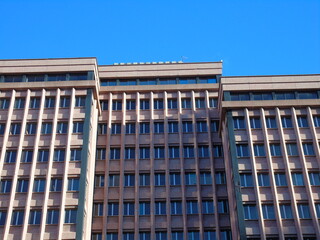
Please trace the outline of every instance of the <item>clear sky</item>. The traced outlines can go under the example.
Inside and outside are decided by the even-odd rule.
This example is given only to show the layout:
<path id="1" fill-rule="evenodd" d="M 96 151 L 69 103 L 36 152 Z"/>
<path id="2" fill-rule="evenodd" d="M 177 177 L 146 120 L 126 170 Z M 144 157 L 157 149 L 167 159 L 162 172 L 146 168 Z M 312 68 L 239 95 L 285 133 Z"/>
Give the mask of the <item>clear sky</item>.
<path id="1" fill-rule="evenodd" d="M 218 61 L 223 60 L 223 75 L 299 74 L 320 73 L 320 0 L 158 0 L 89 0 L 85 1 L 77 0 L 0 0 L 0 59 L 86 57 L 97 57 L 99 64 L 111 64 L 118 62 L 177 61 L 182 60 L 186 62 L 211 61 Z"/>

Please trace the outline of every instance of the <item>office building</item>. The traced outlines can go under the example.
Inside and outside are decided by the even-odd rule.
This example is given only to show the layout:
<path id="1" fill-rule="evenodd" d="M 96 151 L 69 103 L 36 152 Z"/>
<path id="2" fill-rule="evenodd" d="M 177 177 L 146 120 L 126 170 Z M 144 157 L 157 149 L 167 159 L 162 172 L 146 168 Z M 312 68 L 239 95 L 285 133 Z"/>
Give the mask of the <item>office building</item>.
<path id="1" fill-rule="evenodd" d="M 169 62 L 98 65 L 95 57 L 66 59 L 0 60 L 0 236 L 4 239 L 31 239 L 160 240 L 299 239 L 303 240 L 320 239 L 320 176 L 319 172 L 320 154 L 318 135 L 320 130 L 320 75 L 222 77 L 222 62 L 194 63 Z"/>

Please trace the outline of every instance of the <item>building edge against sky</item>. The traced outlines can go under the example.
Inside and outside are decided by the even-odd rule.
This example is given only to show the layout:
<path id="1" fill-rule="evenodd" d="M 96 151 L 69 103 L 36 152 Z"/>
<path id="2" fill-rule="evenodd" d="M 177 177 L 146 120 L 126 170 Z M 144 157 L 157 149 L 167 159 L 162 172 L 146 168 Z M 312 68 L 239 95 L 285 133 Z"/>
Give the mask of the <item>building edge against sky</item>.
<path id="1" fill-rule="evenodd" d="M 95 58 L 61 59 L 0 60 L 0 171 L 0 233 L 3 239 L 144 239 L 189 239 L 320 239 L 319 219 L 320 215 L 320 151 L 319 147 L 320 121 L 320 75 L 260 76 L 222 77 L 222 62 L 194 63 L 175 62 L 104 65 L 98 65 Z"/>

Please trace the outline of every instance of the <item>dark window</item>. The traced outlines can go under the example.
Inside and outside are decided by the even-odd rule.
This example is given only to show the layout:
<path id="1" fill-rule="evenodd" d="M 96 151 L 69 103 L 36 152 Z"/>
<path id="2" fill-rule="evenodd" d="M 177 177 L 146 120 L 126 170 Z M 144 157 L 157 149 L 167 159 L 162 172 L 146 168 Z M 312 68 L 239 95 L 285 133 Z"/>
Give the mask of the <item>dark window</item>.
<path id="1" fill-rule="evenodd" d="M 290 204 L 281 204 L 279 205 L 281 216 L 281 218 L 286 219 L 291 219 L 293 218 L 292 209 Z"/>
<path id="2" fill-rule="evenodd" d="M 79 191 L 79 178 L 68 178 L 68 191 Z"/>
<path id="3" fill-rule="evenodd" d="M 197 132 L 207 132 L 208 130 L 207 126 L 207 122 L 205 121 L 197 121 Z"/>
<path id="4" fill-rule="evenodd" d="M 262 206 L 263 218 L 266 219 L 275 219 L 274 205 L 273 207 L 273 205 L 263 204 Z"/>
<path id="5" fill-rule="evenodd" d="M 53 97 L 46 97 L 45 102 L 45 108 L 54 108 L 55 106 L 55 98 Z"/>
<path id="6" fill-rule="evenodd" d="M 172 201 L 170 205 L 171 205 L 171 214 L 174 215 L 181 215 L 182 213 L 182 205 L 181 201 Z"/>
<path id="7" fill-rule="evenodd" d="M 276 120 L 275 117 L 266 117 L 266 124 L 267 128 L 277 128 Z"/>
<path id="8" fill-rule="evenodd" d="M 298 92 L 297 96 L 299 100 L 300 99 L 317 99 L 318 97 L 318 96 L 317 92 Z"/>
<path id="9" fill-rule="evenodd" d="M 32 97 L 30 100 L 29 108 L 34 109 L 38 109 L 40 106 L 40 98 L 36 97 Z"/>
<path id="10" fill-rule="evenodd" d="M 150 148 L 148 147 L 140 147 L 139 152 L 140 150 L 140 159 L 149 159 L 150 157 Z"/>
<path id="11" fill-rule="evenodd" d="M 86 102 L 86 97 L 84 96 L 77 96 L 75 99 L 75 107 L 84 107 Z"/>
<path id="12" fill-rule="evenodd" d="M 203 98 L 196 98 L 195 101 L 196 108 L 199 108 L 197 109 L 201 108 L 205 108 L 205 99 Z"/>
<path id="13" fill-rule="evenodd" d="M 139 182 L 140 186 L 149 186 L 150 184 L 150 174 L 148 173 L 142 173 L 144 174 L 139 174 Z"/>
<path id="14" fill-rule="evenodd" d="M 154 147 L 154 158 L 156 159 L 160 159 L 165 157 L 165 154 L 164 147 Z"/>
<path id="15" fill-rule="evenodd" d="M 320 116 L 318 115 L 319 116 L 314 116 L 313 118 L 315 127 L 320 127 Z"/>
<path id="16" fill-rule="evenodd" d="M 232 93 L 230 94 L 231 100 L 232 101 L 246 101 L 250 100 L 249 94 L 247 93 Z"/>
<path id="17" fill-rule="evenodd" d="M 282 156 L 282 154 L 280 144 L 270 144 L 270 148 L 271 156 Z"/>
<path id="18" fill-rule="evenodd" d="M 126 134 L 135 134 L 135 131 L 136 127 L 135 123 L 126 123 Z"/>
<path id="19" fill-rule="evenodd" d="M 112 123 L 111 126 L 111 134 L 121 134 L 121 124 L 119 123 Z"/>
<path id="20" fill-rule="evenodd" d="M 309 156 L 314 156 L 315 154 L 314 150 L 313 145 L 312 143 L 303 143 L 302 145 L 303 147 L 304 155 Z"/>
<path id="21" fill-rule="evenodd" d="M 47 211 L 47 215 L 46 224 L 58 224 L 59 220 L 59 210 L 57 209 L 50 209 Z"/>
<path id="22" fill-rule="evenodd" d="M 287 186 L 287 184 L 286 177 L 284 173 L 276 173 L 274 174 L 275 178 L 276 186 Z"/>
<path id="23" fill-rule="evenodd" d="M 163 100 L 161 99 L 154 99 L 154 109 L 163 109 Z"/>
<path id="24" fill-rule="evenodd" d="M 95 187 L 104 187 L 105 181 L 105 176 L 100 174 L 99 175 L 95 175 Z M 109 178 L 109 180 L 111 176 L 114 176 L 114 179 L 110 179 L 113 181 L 109 182 L 109 186 L 119 186 L 119 179 L 116 178 L 120 176 L 118 175 L 110 175 Z"/>
<path id="25" fill-rule="evenodd" d="M 306 116 L 297 116 L 298 126 L 301 127 L 308 127 L 308 121 Z"/>
<path id="26" fill-rule="evenodd" d="M 72 81 L 83 80 L 87 80 L 87 73 L 70 73 L 69 76 L 69 80 Z"/>
<path id="27" fill-rule="evenodd" d="M 62 179 L 60 178 L 52 178 L 51 180 L 50 191 L 56 192 L 60 192 L 62 189 Z"/>
<path id="28" fill-rule="evenodd" d="M 168 107 L 168 109 L 177 109 L 177 104 L 178 106 L 177 102 L 177 99 L 167 99 Z"/>
<path id="29" fill-rule="evenodd" d="M 70 160 L 71 161 L 81 161 L 81 157 L 82 149 L 80 148 L 78 149 L 71 149 Z"/>
<path id="30" fill-rule="evenodd" d="M 134 159 L 135 157 L 135 148 L 133 147 L 126 147 L 125 150 L 125 159 Z"/>
<path id="31" fill-rule="evenodd" d="M 275 95 L 275 99 L 278 100 L 282 100 L 295 99 L 295 94 L 292 92 L 276 92 Z"/>
<path id="32" fill-rule="evenodd" d="M 304 182 L 303 175 L 302 173 L 293 173 L 291 174 L 292 178 L 293 184 L 295 186 L 304 186 Z"/>
<path id="33" fill-rule="evenodd" d="M 83 133 L 84 125 L 84 123 L 82 122 L 73 122 L 73 133 Z"/>
<path id="34" fill-rule="evenodd" d="M 150 109 L 150 104 L 149 100 L 141 99 L 140 102 L 140 110 L 146 110 Z"/>
<path id="35" fill-rule="evenodd" d="M 190 109 L 191 107 L 191 99 L 189 98 L 182 98 L 181 100 L 182 108 L 185 109 Z"/>
<path id="36" fill-rule="evenodd" d="M 8 109 L 9 108 L 10 100 L 11 99 L 5 98 L 0 98 L 0 109 Z"/>
<path id="37" fill-rule="evenodd" d="M 197 177 L 195 173 L 185 173 L 185 184 L 188 185 L 196 185 L 197 183 Z"/>
<path id="38" fill-rule="evenodd" d="M 66 74 L 48 74 L 48 81 L 66 81 Z"/>
<path id="39" fill-rule="evenodd" d="M 120 159 L 120 148 L 110 148 L 110 159 L 113 160 Z"/>
<path id="40" fill-rule="evenodd" d="M 118 100 L 114 100 L 113 102 L 112 100 L 112 110 L 118 111 L 116 110 L 122 110 L 122 101 Z"/>
<path id="41" fill-rule="evenodd" d="M 202 145 L 198 146 L 198 156 L 201 158 L 205 158 L 209 157 L 209 147 L 205 145 Z"/>
<path id="42" fill-rule="evenodd" d="M 162 122 L 154 122 L 154 133 L 164 133 L 164 123 Z"/>
<path id="43" fill-rule="evenodd" d="M 180 173 L 170 173 L 170 185 L 173 186 L 181 185 L 181 178 Z"/>
<path id="44" fill-rule="evenodd" d="M 65 96 L 61 96 L 60 99 L 60 108 L 68 108 L 70 105 L 70 97 Z"/>
<path id="45" fill-rule="evenodd" d="M 187 214 L 197 214 L 199 213 L 198 209 L 198 205 L 197 201 L 188 201 L 186 202 L 187 208 Z"/>
<path id="46" fill-rule="evenodd" d="M 108 110 L 108 100 L 102 100 L 101 102 L 100 100 L 101 110 Z"/>
<path id="47" fill-rule="evenodd" d="M 302 219 L 310 219 L 311 217 L 309 206 L 308 204 L 297 204 L 299 216 Z"/>
<path id="48" fill-rule="evenodd" d="M 6 222 L 6 218 L 7 212 L 6 211 L 2 211 L 1 209 L 0 214 L 0 226 L 4 226 Z"/>
<path id="49" fill-rule="evenodd" d="M 126 187 L 131 186 L 135 186 L 135 175 L 133 174 L 125 174 L 124 177 L 124 186 Z"/>
<path id="50" fill-rule="evenodd" d="M 40 162 L 48 162 L 49 156 L 49 150 L 38 150 L 38 157 L 37 161 Z"/>
<path id="51" fill-rule="evenodd" d="M 24 212 L 23 210 L 19 210 L 17 211 L 13 211 L 12 216 L 11 226 L 12 225 L 22 225 L 23 223 L 24 216 Z"/>
<path id="52" fill-rule="evenodd" d="M 109 187 L 115 187 L 119 186 L 120 180 L 120 176 L 117 174 L 113 174 L 109 175 Z M 100 183 L 102 182 L 102 176 L 103 178 L 103 186 L 104 184 L 104 176 L 101 175 L 97 175 L 96 177 L 96 181 L 97 179 L 96 184 L 97 182 L 97 180 L 99 184 Z"/>
<path id="53" fill-rule="evenodd" d="M 258 176 L 258 182 L 259 186 L 263 186 L 267 187 L 270 186 L 270 182 L 269 175 L 268 173 L 259 173 Z"/>
<path id="54" fill-rule="evenodd" d="M 192 121 L 183 121 L 182 123 L 183 133 L 189 133 L 193 132 L 193 126 Z"/>
<path id="55" fill-rule="evenodd" d="M 212 184 L 212 180 L 211 173 L 209 172 L 201 172 L 200 175 L 200 184 L 203 185 L 208 185 Z"/>
<path id="56" fill-rule="evenodd" d="M 234 129 L 245 129 L 245 121 L 244 117 L 234 117 L 233 120 L 234 125 Z"/>
<path id="57" fill-rule="evenodd" d="M 288 143 L 286 144 L 287 154 L 290 156 L 298 156 L 298 151 L 296 143 Z"/>
<path id="58" fill-rule="evenodd" d="M 309 175 L 310 185 L 315 186 L 319 186 L 320 184 L 320 173 L 318 172 L 310 172 Z"/>
<path id="59" fill-rule="evenodd" d="M 136 108 L 136 101 L 134 100 L 127 100 L 126 103 L 126 110 L 135 110 Z"/>
<path id="60" fill-rule="evenodd" d="M 251 187 L 253 186 L 253 182 L 252 175 L 251 173 L 241 173 L 240 176 L 240 183 L 242 187 Z"/>
<path id="61" fill-rule="evenodd" d="M 252 129 L 257 129 L 261 128 L 261 122 L 259 117 L 251 117 L 250 120 L 250 125 Z"/>
<path id="62" fill-rule="evenodd" d="M 26 78 L 26 82 L 35 82 L 44 81 L 45 79 L 45 75 L 27 75 Z"/>
<path id="63" fill-rule="evenodd" d="M 20 193 L 27 192 L 28 190 L 29 180 L 25 179 L 18 179 L 17 187 L 16 192 Z"/>
<path id="64" fill-rule="evenodd" d="M 65 223 L 74 223 L 74 224 L 76 223 L 77 215 L 77 209 L 65 209 Z"/>
<path id="65" fill-rule="evenodd" d="M 284 128 L 291 128 L 293 127 L 291 117 L 289 116 L 285 116 L 287 117 L 282 117 L 281 119 L 283 129 Z"/>
<path id="66" fill-rule="evenodd" d="M 5 158 L 5 162 L 8 163 L 15 163 L 16 161 L 16 156 L 17 152 L 14 150 L 7 150 L 6 153 Z"/>
<path id="67" fill-rule="evenodd" d="M 175 122 L 171 121 L 173 122 L 168 122 L 168 133 L 177 133 L 179 132 L 178 123 L 179 122 Z"/>
<path id="68" fill-rule="evenodd" d="M 166 202 L 160 202 L 156 201 L 155 204 L 155 215 L 165 215 L 166 213 Z"/>
<path id="69" fill-rule="evenodd" d="M 3 178 L 0 182 L 0 193 L 10 193 L 12 185 L 12 180 L 4 179 Z"/>
<path id="70" fill-rule="evenodd" d="M 16 98 L 14 104 L 14 108 L 17 109 L 23 109 L 25 105 L 25 98 Z"/>
<path id="71" fill-rule="evenodd" d="M 106 134 L 107 132 L 107 128 L 108 128 L 107 124 L 99 123 L 98 126 L 98 134 Z"/>
<path id="72" fill-rule="evenodd" d="M 243 205 L 244 211 L 244 215 L 245 219 L 250 220 L 254 220 L 258 219 L 257 208 L 256 210 L 256 205 L 245 205 L 247 204 Z"/>
<path id="73" fill-rule="evenodd" d="M 149 134 L 150 132 L 150 123 L 146 122 L 141 122 L 140 125 L 140 134 Z"/>
<path id="74" fill-rule="evenodd" d="M 139 205 L 139 215 L 150 215 L 150 202 L 140 202 Z"/>
<path id="75" fill-rule="evenodd" d="M 130 216 L 134 215 L 134 203 L 130 202 L 126 202 L 124 203 L 123 214 L 125 216 Z"/>
<path id="76" fill-rule="evenodd" d="M 265 151 L 264 145 L 262 144 L 255 144 L 253 145 L 254 151 L 254 155 L 258 157 L 262 157 L 266 156 Z"/>
<path id="77" fill-rule="evenodd" d="M 249 149 L 247 144 L 237 144 L 237 156 L 240 157 L 246 157 L 250 156 L 249 153 Z"/>
<path id="78" fill-rule="evenodd" d="M 57 133 L 60 134 L 66 134 L 68 130 L 68 123 L 66 122 L 58 122 L 57 127 Z"/>
<path id="79" fill-rule="evenodd" d="M 209 98 L 209 104 L 210 108 L 216 108 L 218 104 L 218 99 L 216 98 Z"/>
<path id="80" fill-rule="evenodd" d="M 184 153 L 184 158 L 194 158 L 194 146 L 185 146 L 183 147 Z"/>
<path id="81" fill-rule="evenodd" d="M 19 135 L 21 130 L 21 124 L 19 123 L 11 123 L 10 130 L 10 134 L 15 135 Z"/>
<path id="82" fill-rule="evenodd" d="M 252 93 L 252 100 L 272 100 L 272 94 L 270 93 Z"/>
<path id="83" fill-rule="evenodd" d="M 165 184 L 165 174 L 163 173 L 156 173 L 154 176 L 155 182 L 155 186 L 164 186 Z"/>
<path id="84" fill-rule="evenodd" d="M 23 150 L 21 156 L 21 162 L 27 163 L 28 162 L 32 162 L 33 156 L 33 151 L 31 150 Z"/>
<path id="85" fill-rule="evenodd" d="M 3 135 L 5 130 L 5 124 L 0 124 L 0 135 Z"/>
<path id="86" fill-rule="evenodd" d="M 41 212 L 42 214 L 41 210 L 30 210 L 29 219 L 29 224 L 33 225 L 40 224 L 41 220 L 41 214 L 42 216 Z"/>

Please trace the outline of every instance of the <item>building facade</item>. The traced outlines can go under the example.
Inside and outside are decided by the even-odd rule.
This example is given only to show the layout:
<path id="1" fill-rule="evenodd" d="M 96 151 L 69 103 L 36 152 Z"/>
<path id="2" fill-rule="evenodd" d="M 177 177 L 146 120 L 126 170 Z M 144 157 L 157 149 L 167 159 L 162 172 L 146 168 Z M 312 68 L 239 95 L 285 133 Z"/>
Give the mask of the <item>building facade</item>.
<path id="1" fill-rule="evenodd" d="M 95 58 L 67 59 L 0 60 L 0 236 L 4 239 L 23 239 L 172 240 L 287 239 L 311 240 L 320 238 L 320 175 L 319 171 L 320 157 L 319 141 L 320 121 L 320 75 L 223 77 L 221 62 L 198 63 L 169 62 L 98 65 Z"/>

